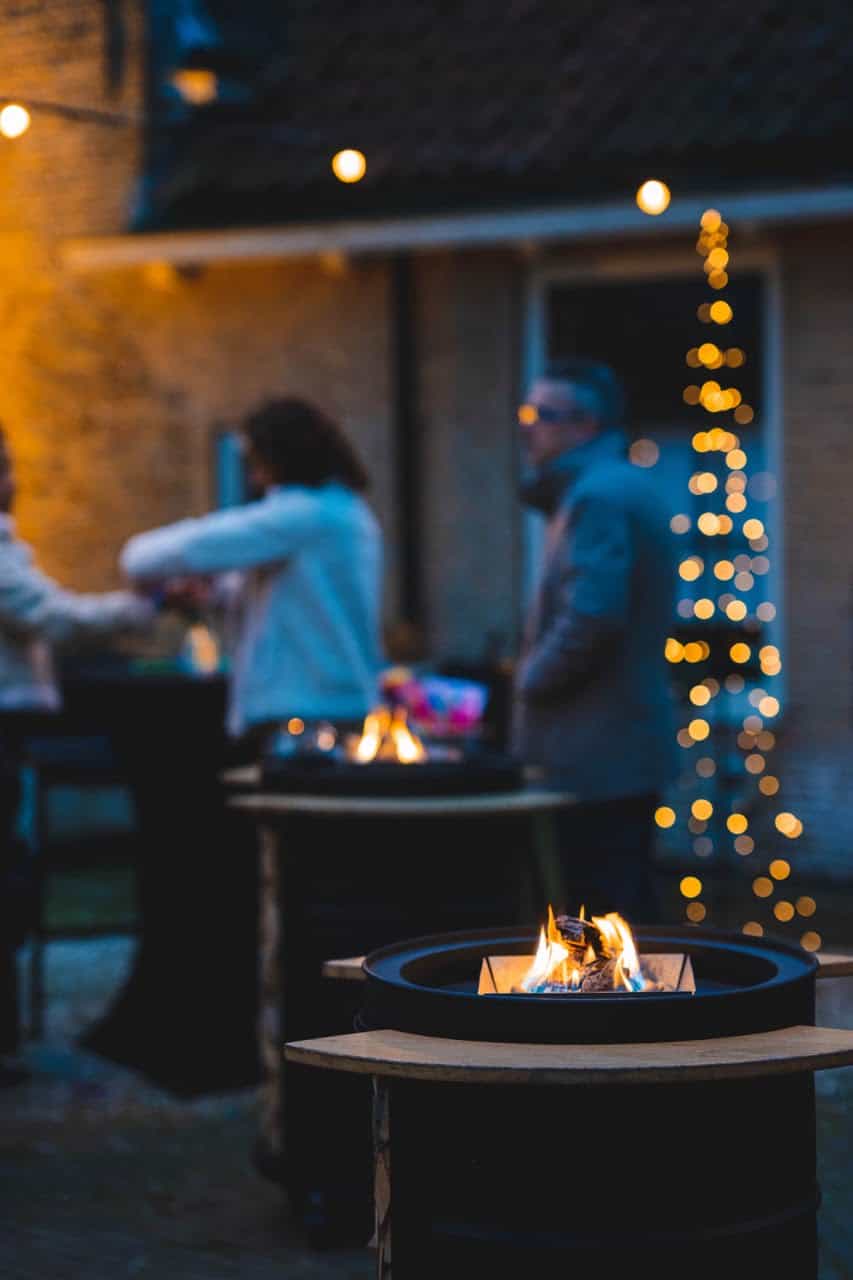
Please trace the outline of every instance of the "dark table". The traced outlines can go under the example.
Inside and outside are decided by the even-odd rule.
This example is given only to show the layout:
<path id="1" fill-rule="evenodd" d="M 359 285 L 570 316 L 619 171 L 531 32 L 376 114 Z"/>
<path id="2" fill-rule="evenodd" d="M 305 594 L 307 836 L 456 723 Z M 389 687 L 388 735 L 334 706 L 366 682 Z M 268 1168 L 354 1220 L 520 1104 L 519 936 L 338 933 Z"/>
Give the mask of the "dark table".
<path id="1" fill-rule="evenodd" d="M 223 675 L 197 676 L 181 672 L 114 667 L 81 669 L 64 680 L 64 720 L 69 730 L 82 727 L 108 735 L 117 767 L 131 790 L 138 829 L 137 889 L 141 940 L 130 977 L 109 1009 L 84 1037 L 85 1046 L 103 1056 L 138 1069 L 163 1088 L 187 1096 L 252 1084 L 260 1077 L 256 1039 L 257 861 L 252 827 L 226 806 L 220 774 L 231 753 L 224 731 L 226 680 Z"/>
<path id="2" fill-rule="evenodd" d="M 351 1031 L 360 999 L 359 983 L 331 981 L 323 975 L 324 962 L 418 935 L 538 920 L 549 900 L 563 901 L 550 821 L 554 811 L 574 802 L 569 794 L 531 788 L 496 794 L 392 799 L 266 793 L 259 791 L 259 770 L 245 769 L 228 773 L 234 810 L 251 816 L 259 827 L 261 859 L 261 1030 L 264 1076 L 257 1162 L 263 1173 L 285 1184 L 294 1211 L 317 1244 L 365 1242 L 371 1222 L 371 1161 L 369 1087 L 364 1080 L 342 1079 L 296 1065 L 283 1071 L 284 1041 Z"/>

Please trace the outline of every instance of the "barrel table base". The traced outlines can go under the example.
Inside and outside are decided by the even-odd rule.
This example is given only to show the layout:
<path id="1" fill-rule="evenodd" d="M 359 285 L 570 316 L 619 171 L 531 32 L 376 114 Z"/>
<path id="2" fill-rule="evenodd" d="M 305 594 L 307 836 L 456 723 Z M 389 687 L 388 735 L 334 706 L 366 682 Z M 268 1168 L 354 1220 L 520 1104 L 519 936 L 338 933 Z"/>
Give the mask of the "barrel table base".
<path id="1" fill-rule="evenodd" d="M 437 1276 L 573 1274 L 620 1272 L 676 1280 L 723 1276 L 739 1280 L 765 1275 L 817 1278 L 814 1070 L 853 1063 L 853 1032 L 797 1027 L 755 1035 L 671 1044 L 544 1046 L 449 1041 L 385 1030 L 288 1046 L 291 1061 L 360 1074 L 374 1072 L 378 1275 L 386 1280 L 413 1280 Z"/>

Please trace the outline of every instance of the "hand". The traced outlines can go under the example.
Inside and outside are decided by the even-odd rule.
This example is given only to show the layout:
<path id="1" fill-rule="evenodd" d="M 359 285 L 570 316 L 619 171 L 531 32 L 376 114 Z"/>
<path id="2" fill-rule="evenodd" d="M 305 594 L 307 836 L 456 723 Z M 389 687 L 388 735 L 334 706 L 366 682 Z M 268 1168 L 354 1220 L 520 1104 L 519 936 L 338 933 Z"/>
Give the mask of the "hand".
<path id="1" fill-rule="evenodd" d="M 212 596 L 212 584 L 207 578 L 188 578 L 172 579 L 165 586 L 163 593 L 163 605 L 167 608 L 173 608 L 182 612 L 197 615 L 209 606 Z"/>

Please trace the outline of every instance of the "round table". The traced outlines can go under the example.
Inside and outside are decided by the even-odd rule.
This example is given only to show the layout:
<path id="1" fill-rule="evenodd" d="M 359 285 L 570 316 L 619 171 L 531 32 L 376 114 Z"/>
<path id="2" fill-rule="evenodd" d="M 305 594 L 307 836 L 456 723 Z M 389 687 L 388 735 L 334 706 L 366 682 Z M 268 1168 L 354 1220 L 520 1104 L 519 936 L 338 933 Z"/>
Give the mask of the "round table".
<path id="1" fill-rule="evenodd" d="M 450 797 L 342 797 L 261 792 L 259 769 L 230 770 L 224 777 L 234 810 L 251 816 L 259 828 L 261 869 L 260 1036 L 264 1080 L 256 1161 L 263 1172 L 286 1185 L 294 1208 L 316 1241 L 366 1240 L 371 1222 L 371 1152 L 369 1090 L 365 1082 L 290 1065 L 284 1078 L 284 1041 L 350 1032 L 358 1010 L 359 984 L 335 982 L 322 974 L 325 960 L 365 952 L 408 936 L 538 920 L 548 899 L 561 900 L 560 878 L 550 817 L 575 801 L 570 794 L 531 785 L 511 792 Z"/>

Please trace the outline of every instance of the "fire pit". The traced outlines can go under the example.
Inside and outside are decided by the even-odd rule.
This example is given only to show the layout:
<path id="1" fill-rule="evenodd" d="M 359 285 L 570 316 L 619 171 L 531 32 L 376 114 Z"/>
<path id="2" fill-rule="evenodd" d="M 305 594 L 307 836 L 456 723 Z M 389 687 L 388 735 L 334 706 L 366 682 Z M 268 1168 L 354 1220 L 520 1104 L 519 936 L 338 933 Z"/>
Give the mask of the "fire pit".
<path id="1" fill-rule="evenodd" d="M 302 721 L 292 721 L 281 729 L 262 763 L 262 784 L 268 789 L 324 795 L 390 797 L 491 794 L 516 790 L 523 782 L 523 766 L 501 753 L 468 743 L 426 743 L 409 728 L 405 709 L 380 706 L 366 717 L 360 733 L 340 732 L 330 725 L 323 725 L 308 734 Z"/>
<path id="2" fill-rule="evenodd" d="M 371 1073 L 376 1079 L 380 1275 L 389 1274 L 391 1205 L 395 1280 L 429 1276 L 532 1275 L 547 1267 L 566 1273 L 612 1266 L 661 1277 L 817 1277 L 813 1070 L 853 1061 L 853 1033 L 814 1029 L 815 958 L 780 941 L 675 927 L 634 931 L 642 988 L 620 979 L 614 984 L 555 983 L 548 973 L 529 990 L 507 975 L 522 957 L 528 970 L 536 955 L 536 932 L 512 929 L 426 937 L 376 951 L 367 957 L 359 1033 L 289 1046 L 288 1055 L 300 1063 Z M 584 950 L 592 922 L 569 923 Z M 615 956 L 593 955 L 599 970 Z M 649 968 L 669 978 L 647 982 Z"/>

